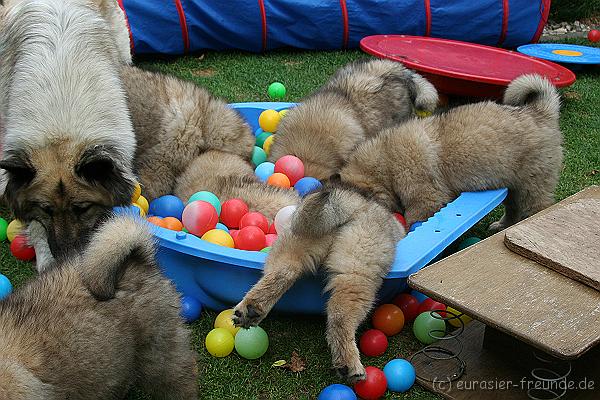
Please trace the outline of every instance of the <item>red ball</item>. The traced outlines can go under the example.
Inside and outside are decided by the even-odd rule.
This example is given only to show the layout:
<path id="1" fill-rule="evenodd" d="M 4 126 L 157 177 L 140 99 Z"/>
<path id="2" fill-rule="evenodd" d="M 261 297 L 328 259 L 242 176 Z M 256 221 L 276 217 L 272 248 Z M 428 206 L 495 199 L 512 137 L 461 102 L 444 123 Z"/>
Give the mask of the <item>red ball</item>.
<path id="1" fill-rule="evenodd" d="M 247 205 L 243 200 L 239 199 L 231 199 L 226 201 L 222 204 L 220 217 L 222 223 L 226 225 L 229 228 L 238 228 L 242 217 L 250 211 Z"/>
<path id="2" fill-rule="evenodd" d="M 591 42 L 595 43 L 600 41 L 600 31 L 593 29 L 595 30 L 590 30 L 588 33 L 588 38 Z"/>
<path id="3" fill-rule="evenodd" d="M 385 394 L 387 387 L 387 380 L 383 371 L 375 367 L 369 366 L 365 368 L 367 377 L 366 379 L 355 384 L 354 389 L 356 393 L 361 399 L 368 400 L 375 400 L 381 398 Z"/>
<path id="4" fill-rule="evenodd" d="M 365 355 L 371 357 L 375 357 L 384 354 L 388 346 L 388 342 L 387 338 L 385 334 L 379 330 L 375 329 L 371 329 L 364 332 L 360 339 L 359 344 L 360 351 Z"/>
<path id="5" fill-rule="evenodd" d="M 267 234 L 266 237 L 266 246 L 270 248 L 277 239 L 277 234 Z"/>
<path id="6" fill-rule="evenodd" d="M 372 317 L 372 323 L 373 327 L 381 331 L 388 336 L 392 336 L 398 334 L 402 329 L 404 325 L 404 316 L 400 308 L 393 304 L 384 304 L 376 309 Z"/>
<path id="7" fill-rule="evenodd" d="M 219 218 L 214 206 L 206 201 L 193 201 L 186 206 L 182 215 L 182 222 L 186 229 L 191 233 L 197 236 L 201 236 L 208 231 L 215 228 Z"/>
<path id="8" fill-rule="evenodd" d="M 397 219 L 399 223 L 403 226 L 406 232 L 408 232 L 409 228 L 407 224 L 405 219 L 402 214 L 398 213 L 394 213 L 395 218 Z"/>
<path id="9" fill-rule="evenodd" d="M 234 240 L 235 243 L 235 239 L 239 233 L 239 230 L 234 229 L 230 229 L 229 232 L 229 234 Z"/>
<path id="10" fill-rule="evenodd" d="M 292 155 L 286 155 L 277 160 L 275 164 L 274 173 L 282 173 L 288 177 L 292 186 L 299 180 L 304 177 L 304 167 L 303 163 L 299 158 Z"/>
<path id="11" fill-rule="evenodd" d="M 268 232 L 266 233 L 271 234 L 277 234 L 277 230 L 276 229 L 274 221 L 269 227 Z"/>
<path id="12" fill-rule="evenodd" d="M 445 305 L 430 298 L 426 298 L 420 305 L 418 310 L 418 314 L 420 314 L 424 312 L 442 310 L 446 310 L 446 305 Z M 445 312 L 438 312 L 438 314 L 443 318 L 447 317 Z"/>
<path id="13" fill-rule="evenodd" d="M 262 214 L 258 212 L 248 212 L 247 214 L 243 215 L 239 222 L 239 228 L 242 229 L 248 226 L 256 226 L 260 228 L 265 234 L 268 232 L 269 224 L 267 218 Z"/>
<path id="14" fill-rule="evenodd" d="M 20 260 L 25 261 L 32 261 L 35 257 L 35 252 L 34 247 L 30 246 L 25 235 L 16 235 L 10 245 L 10 250 L 14 257 Z"/>
<path id="15" fill-rule="evenodd" d="M 413 321 L 419 314 L 419 308 L 420 304 L 416 297 L 406 293 L 402 293 L 394 298 L 393 303 L 401 309 L 404 315 L 405 321 Z"/>
<path id="16" fill-rule="evenodd" d="M 265 247 L 266 240 L 266 236 L 264 232 L 259 228 L 255 226 L 248 226 L 241 229 L 238 233 L 234 239 L 235 247 L 242 250 L 259 251 Z"/>

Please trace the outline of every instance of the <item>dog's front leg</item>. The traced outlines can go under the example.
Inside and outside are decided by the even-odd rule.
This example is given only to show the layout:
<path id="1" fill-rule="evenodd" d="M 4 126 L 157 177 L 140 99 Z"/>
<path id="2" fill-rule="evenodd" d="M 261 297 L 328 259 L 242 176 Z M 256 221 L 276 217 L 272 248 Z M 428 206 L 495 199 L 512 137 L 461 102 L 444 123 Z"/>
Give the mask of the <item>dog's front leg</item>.
<path id="1" fill-rule="evenodd" d="M 31 221 L 27 228 L 27 233 L 29 244 L 33 246 L 36 254 L 36 261 L 35 266 L 39 274 L 54 267 L 56 263 L 56 261 L 49 248 L 47 232 L 43 226 L 38 221 Z"/>

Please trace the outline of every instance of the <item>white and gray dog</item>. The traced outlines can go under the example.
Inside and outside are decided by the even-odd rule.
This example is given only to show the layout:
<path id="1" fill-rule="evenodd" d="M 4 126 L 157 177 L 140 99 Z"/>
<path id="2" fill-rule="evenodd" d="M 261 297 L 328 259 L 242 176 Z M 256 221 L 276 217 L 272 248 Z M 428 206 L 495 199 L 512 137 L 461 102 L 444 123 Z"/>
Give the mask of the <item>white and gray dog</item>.
<path id="1" fill-rule="evenodd" d="M 7 0 L 0 8 L 0 130 L 2 137 L 2 191 L 14 215 L 28 226 L 30 240 L 36 249 L 38 271 L 46 270 L 54 261 L 85 244 L 94 228 L 114 205 L 130 204 L 136 179 L 133 172 L 133 161 L 136 143 L 119 71 L 122 65 L 130 62 L 129 39 L 123 15 L 115 0 Z"/>

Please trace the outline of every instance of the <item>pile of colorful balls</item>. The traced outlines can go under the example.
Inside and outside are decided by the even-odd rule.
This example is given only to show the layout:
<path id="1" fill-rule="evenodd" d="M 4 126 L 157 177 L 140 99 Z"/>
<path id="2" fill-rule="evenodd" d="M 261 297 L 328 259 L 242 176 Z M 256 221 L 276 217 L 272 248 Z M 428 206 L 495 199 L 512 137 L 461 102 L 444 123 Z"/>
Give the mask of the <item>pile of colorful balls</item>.
<path id="1" fill-rule="evenodd" d="M 0 241 L 8 240 L 10 243 L 10 253 L 16 258 L 22 261 L 32 261 L 35 257 L 35 251 L 33 247 L 29 245 L 24 226 L 20 221 L 15 219 L 8 223 L 5 219 L 0 217 Z"/>

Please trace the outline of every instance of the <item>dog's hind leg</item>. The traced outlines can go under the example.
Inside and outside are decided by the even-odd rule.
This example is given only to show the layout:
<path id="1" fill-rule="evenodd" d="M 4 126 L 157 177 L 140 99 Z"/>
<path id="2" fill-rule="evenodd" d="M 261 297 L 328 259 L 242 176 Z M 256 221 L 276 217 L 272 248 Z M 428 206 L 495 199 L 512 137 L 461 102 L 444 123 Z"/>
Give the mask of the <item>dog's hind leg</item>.
<path id="1" fill-rule="evenodd" d="M 545 186 L 530 185 L 529 187 L 524 187 L 517 189 L 509 189 L 509 192 L 504 202 L 505 210 L 504 214 L 500 220 L 491 224 L 488 229 L 491 232 L 497 232 L 507 228 L 512 225 L 550 206 L 554 203 L 554 196 L 551 191 L 545 190 Z"/>

